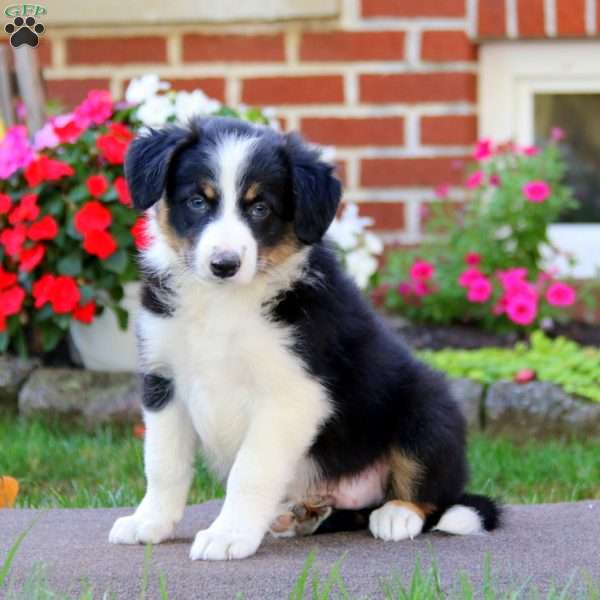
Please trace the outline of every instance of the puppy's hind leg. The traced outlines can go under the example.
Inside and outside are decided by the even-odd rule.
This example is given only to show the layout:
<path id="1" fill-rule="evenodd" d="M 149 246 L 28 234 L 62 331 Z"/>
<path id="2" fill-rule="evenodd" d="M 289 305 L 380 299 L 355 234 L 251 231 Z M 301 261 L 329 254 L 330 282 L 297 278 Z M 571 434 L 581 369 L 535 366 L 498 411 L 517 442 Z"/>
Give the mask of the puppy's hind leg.
<path id="1" fill-rule="evenodd" d="M 193 463 L 196 446 L 196 435 L 186 408 L 174 398 L 165 406 L 156 411 L 146 410 L 144 414 L 146 427 L 145 444 L 145 466 L 147 485 L 145 497 L 133 515 L 121 518 L 115 522 L 109 535 L 109 542 L 124 544 L 147 543 L 160 543 L 171 536 L 177 523 L 182 517 L 193 474 Z"/>

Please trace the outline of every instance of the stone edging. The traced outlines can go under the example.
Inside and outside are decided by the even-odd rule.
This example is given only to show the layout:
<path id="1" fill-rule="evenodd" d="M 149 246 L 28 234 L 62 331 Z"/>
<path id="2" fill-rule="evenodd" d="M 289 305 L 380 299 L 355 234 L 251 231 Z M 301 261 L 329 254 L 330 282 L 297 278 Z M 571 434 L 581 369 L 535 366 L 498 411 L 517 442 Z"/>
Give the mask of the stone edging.
<path id="1" fill-rule="evenodd" d="M 20 414 L 26 416 L 43 413 L 50 413 L 76 417 L 90 425 L 110 421 L 134 422 L 140 420 L 140 398 L 138 377 L 131 373 L 106 373 L 74 369 L 40 367 L 38 362 L 4 356 L 0 358 L 0 403 L 18 404 Z M 584 435 L 600 435 L 600 403 L 592 403 L 570 395 L 554 384 L 543 382 L 520 384 L 504 381 L 485 386 L 469 379 L 451 379 L 450 383 L 453 395 L 459 404 L 471 431 L 510 435 L 517 438 Z"/>

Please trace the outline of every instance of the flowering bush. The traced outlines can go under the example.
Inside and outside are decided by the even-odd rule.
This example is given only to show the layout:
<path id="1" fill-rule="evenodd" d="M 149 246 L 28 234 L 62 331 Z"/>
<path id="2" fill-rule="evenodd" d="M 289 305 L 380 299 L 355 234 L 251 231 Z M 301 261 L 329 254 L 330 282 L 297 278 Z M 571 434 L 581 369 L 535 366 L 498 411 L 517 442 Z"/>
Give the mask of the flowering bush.
<path id="1" fill-rule="evenodd" d="M 383 252 L 383 242 L 373 233 L 366 230 L 374 222 L 371 218 L 359 216 L 359 210 L 356 204 L 348 203 L 339 218 L 334 219 L 328 231 L 329 236 L 339 248 L 342 260 L 347 272 L 354 280 L 359 287 L 363 289 L 367 288 L 379 265 L 378 256 Z"/>
<path id="2" fill-rule="evenodd" d="M 131 209 L 131 200 L 123 174 L 123 161 L 128 145 L 140 127 L 187 119 L 193 114 L 225 114 L 265 123 L 270 121 L 259 111 L 252 108 L 240 113 L 207 98 L 201 91 L 176 93 L 167 91 L 169 85 L 151 75 L 133 81 L 128 89 L 126 103 L 114 103 L 108 91 L 94 89 L 72 113 L 52 117 L 31 141 L 23 124 L 12 127 L 0 142 L 0 351 L 12 350 L 22 353 L 50 351 L 65 336 L 72 320 L 89 323 L 107 306 L 114 310 L 122 327 L 127 324 L 127 312 L 118 305 L 124 294 L 123 285 L 137 278 L 135 250 L 147 243 L 143 219 Z"/>
<path id="3" fill-rule="evenodd" d="M 565 168 L 554 139 L 543 149 L 532 147 L 520 148 L 510 144 L 494 147 L 489 140 L 480 140 L 474 152 L 475 165 L 464 181 L 467 201 L 460 210 L 447 201 L 449 186 L 443 186 L 436 191 L 443 201 L 432 204 L 426 221 L 431 240 L 412 252 L 396 251 L 391 253 L 376 293 L 390 309 L 400 312 L 413 320 L 438 323 L 474 322 L 491 329 L 531 328 L 546 318 L 559 318 L 577 300 L 574 287 L 556 279 L 555 271 L 545 266 L 558 251 L 548 243 L 547 228 L 565 209 L 575 205 L 571 193 L 561 182 Z"/>

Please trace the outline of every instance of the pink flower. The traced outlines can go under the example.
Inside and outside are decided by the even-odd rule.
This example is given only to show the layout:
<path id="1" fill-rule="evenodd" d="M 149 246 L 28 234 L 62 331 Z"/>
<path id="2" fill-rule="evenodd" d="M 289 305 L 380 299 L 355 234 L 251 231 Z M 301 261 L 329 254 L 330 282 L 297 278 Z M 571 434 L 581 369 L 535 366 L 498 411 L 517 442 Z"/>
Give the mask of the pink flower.
<path id="1" fill-rule="evenodd" d="M 459 277 L 458 282 L 461 287 L 468 288 L 478 279 L 486 277 L 480 270 L 475 267 L 470 267 L 461 273 Z"/>
<path id="2" fill-rule="evenodd" d="M 71 143 L 76 141 L 83 132 L 85 128 L 76 123 L 73 113 L 69 113 L 67 114 L 58 116 L 53 119 L 52 124 L 53 122 L 54 131 L 61 143 Z"/>
<path id="3" fill-rule="evenodd" d="M 489 184 L 494 187 L 498 187 L 502 184 L 500 176 L 496 174 L 492 174 L 489 179 Z"/>
<path id="4" fill-rule="evenodd" d="M 518 294 L 507 300 L 506 313 L 509 319 L 515 323 L 525 326 L 530 325 L 534 322 L 537 315 L 537 301 L 528 296 Z"/>
<path id="5" fill-rule="evenodd" d="M 426 281 L 416 281 L 414 284 L 413 291 L 414 295 L 418 297 L 425 297 L 431 293 L 431 289 L 427 285 Z"/>
<path id="6" fill-rule="evenodd" d="M 547 182 L 539 180 L 535 180 L 527 183 L 523 186 L 522 191 L 527 200 L 531 202 L 538 203 L 544 202 L 549 196 L 551 192 L 551 188 Z"/>
<path id="7" fill-rule="evenodd" d="M 546 292 L 546 299 L 550 305 L 563 307 L 570 306 L 576 301 L 576 291 L 570 286 L 561 282 L 555 282 L 549 286 Z"/>
<path id="8" fill-rule="evenodd" d="M 400 295 L 404 297 L 409 296 L 411 295 L 413 291 L 413 287 L 411 283 L 410 282 L 402 281 L 398 286 L 397 290 Z"/>
<path id="9" fill-rule="evenodd" d="M 435 271 L 435 266 L 427 261 L 421 260 L 416 260 L 411 267 L 410 271 L 410 275 L 413 280 L 418 281 L 426 281 L 430 280 L 433 275 Z"/>
<path id="10" fill-rule="evenodd" d="M 553 127 L 551 130 L 551 140 L 556 142 L 560 141 L 566 137 L 566 133 L 565 130 L 559 127 Z"/>
<path id="11" fill-rule="evenodd" d="M 539 154 L 540 150 L 539 148 L 533 145 L 529 146 L 527 146 L 522 148 L 523 153 L 528 156 L 535 156 Z"/>
<path id="12" fill-rule="evenodd" d="M 30 144 L 26 127 L 22 125 L 17 125 L 8 129 L 4 137 L 0 142 L 0 179 L 7 179 L 19 169 L 26 167 L 34 157 L 33 149 Z"/>
<path id="13" fill-rule="evenodd" d="M 443 199 L 447 198 L 449 194 L 450 189 L 450 185 L 448 184 L 440 184 L 435 188 L 434 192 L 436 196 L 437 197 Z"/>
<path id="14" fill-rule="evenodd" d="M 465 255 L 464 259 L 465 263 L 470 266 L 476 266 L 480 264 L 481 262 L 481 256 L 479 253 L 475 252 L 469 252 Z"/>
<path id="15" fill-rule="evenodd" d="M 60 142 L 60 141 L 55 132 L 52 123 L 48 122 L 35 134 L 33 146 L 36 151 L 40 151 L 47 148 L 55 148 Z"/>
<path id="16" fill-rule="evenodd" d="M 484 177 L 484 173 L 481 171 L 476 171 L 470 175 L 467 179 L 466 183 L 466 187 L 472 189 L 478 187 L 482 184 Z"/>
<path id="17" fill-rule="evenodd" d="M 76 108 L 73 115 L 75 123 L 80 127 L 85 129 L 93 124 L 100 125 L 109 119 L 113 111 L 113 104 L 110 92 L 106 90 L 91 90 L 84 101 Z"/>
<path id="18" fill-rule="evenodd" d="M 493 289 L 492 285 L 488 279 L 484 277 L 480 277 L 471 283 L 468 289 L 467 298 L 471 303 L 485 303 L 490 299 Z"/>
<path id="19" fill-rule="evenodd" d="M 490 139 L 486 138 L 478 141 L 474 151 L 473 156 L 476 160 L 484 160 L 492 156 L 493 152 L 492 143 Z"/>

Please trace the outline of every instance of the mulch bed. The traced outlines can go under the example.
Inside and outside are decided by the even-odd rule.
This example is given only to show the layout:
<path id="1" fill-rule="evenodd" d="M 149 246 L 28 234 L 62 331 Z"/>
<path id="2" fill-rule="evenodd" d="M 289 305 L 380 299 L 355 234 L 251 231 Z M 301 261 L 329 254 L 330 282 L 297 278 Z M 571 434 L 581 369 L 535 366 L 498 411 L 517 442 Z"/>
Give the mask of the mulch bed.
<path id="1" fill-rule="evenodd" d="M 431 325 L 407 323 L 403 324 L 395 323 L 396 329 L 411 347 L 421 350 L 438 350 L 446 348 L 465 349 L 475 349 L 485 347 L 511 347 L 517 342 L 527 338 L 513 334 L 500 334 L 483 330 L 475 326 L 469 325 Z M 564 336 L 586 346 L 600 347 L 600 324 L 593 324 L 575 321 L 558 325 L 545 332 L 550 337 Z"/>

